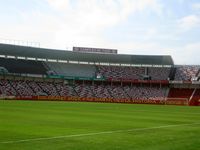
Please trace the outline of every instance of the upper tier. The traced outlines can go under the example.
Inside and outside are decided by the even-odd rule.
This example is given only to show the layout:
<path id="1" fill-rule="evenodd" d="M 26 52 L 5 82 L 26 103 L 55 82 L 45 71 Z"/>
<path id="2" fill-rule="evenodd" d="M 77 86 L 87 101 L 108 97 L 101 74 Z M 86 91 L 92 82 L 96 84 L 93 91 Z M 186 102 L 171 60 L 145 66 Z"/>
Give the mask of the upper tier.
<path id="1" fill-rule="evenodd" d="M 12 45 L 4 44 L 0 44 L 0 56 L 4 58 L 0 58 L 0 72 L 4 72 L 26 74 L 30 74 L 47 75 L 45 74 L 66 76 L 94 78 L 98 76 L 103 77 L 104 79 L 127 80 L 139 80 L 143 79 L 156 80 L 167 80 L 169 79 L 177 81 L 190 81 L 193 79 L 200 80 L 200 66 L 174 66 L 174 64 L 171 56 L 158 56 L 136 55 L 109 54 L 83 53 L 68 51 L 55 50 L 40 48 L 29 47 Z"/>

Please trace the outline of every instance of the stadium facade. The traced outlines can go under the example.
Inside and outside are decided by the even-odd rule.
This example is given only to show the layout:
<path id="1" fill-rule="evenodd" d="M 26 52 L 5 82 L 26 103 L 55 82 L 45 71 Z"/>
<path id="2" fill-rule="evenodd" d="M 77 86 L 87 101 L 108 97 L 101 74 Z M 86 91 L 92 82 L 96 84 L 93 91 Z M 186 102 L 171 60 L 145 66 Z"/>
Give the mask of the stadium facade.
<path id="1" fill-rule="evenodd" d="M 98 51 L 106 51 L 105 48 L 95 52 L 88 52 L 79 51 L 81 48 L 76 48 L 77 51 L 72 51 L 56 50 L 32 47 L 12 45 L 8 44 L 0 44 L 0 91 L 1 99 L 13 99 L 36 100 L 52 100 L 75 101 L 85 101 L 127 103 L 167 104 L 184 105 L 200 105 L 200 66 L 180 66 L 175 65 L 171 56 L 165 55 L 128 55 L 118 54 L 115 49 L 107 51 L 108 53 L 102 53 Z"/>

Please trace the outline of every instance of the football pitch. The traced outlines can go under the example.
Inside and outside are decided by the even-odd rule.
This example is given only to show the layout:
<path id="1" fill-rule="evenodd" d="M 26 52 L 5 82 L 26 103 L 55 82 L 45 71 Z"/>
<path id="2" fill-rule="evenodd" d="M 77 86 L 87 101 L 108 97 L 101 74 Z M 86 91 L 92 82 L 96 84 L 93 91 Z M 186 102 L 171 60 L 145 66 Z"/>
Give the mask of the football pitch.
<path id="1" fill-rule="evenodd" d="M 0 101 L 0 150 L 200 150 L 200 107 L 176 106 L 148 105 L 99 103 L 60 102 L 18 101 Z"/>

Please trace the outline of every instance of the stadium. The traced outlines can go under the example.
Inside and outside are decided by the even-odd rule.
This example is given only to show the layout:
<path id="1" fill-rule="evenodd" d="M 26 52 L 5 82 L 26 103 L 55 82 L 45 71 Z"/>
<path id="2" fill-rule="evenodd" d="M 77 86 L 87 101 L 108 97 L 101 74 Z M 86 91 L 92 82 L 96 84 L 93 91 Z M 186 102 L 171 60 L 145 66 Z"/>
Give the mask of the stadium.
<path id="1" fill-rule="evenodd" d="M 1 64 L 1 99 L 50 100 L 75 101 L 108 102 L 123 103 L 138 103 L 170 105 L 170 104 L 179 105 L 185 105 L 196 106 L 200 105 L 200 66 L 177 66 L 174 64 L 171 56 L 159 56 L 129 55 L 117 54 L 117 50 L 92 48 L 74 47 L 73 51 L 55 50 L 21 46 L 4 44 L 0 44 Z"/>
<path id="2" fill-rule="evenodd" d="M 200 0 L 194 0 L 5 0 L 0 2 L 0 131 L 0 150 L 200 150 L 200 61 L 199 57 L 200 43 Z"/>
<path id="3" fill-rule="evenodd" d="M 196 149 L 200 141 L 198 137 L 199 127 L 199 108 L 193 107 L 188 108 L 188 106 L 200 106 L 200 66 L 180 66 L 175 65 L 171 56 L 165 55 L 133 55 L 117 54 L 117 50 L 113 49 L 74 47 L 73 51 L 46 49 L 34 47 L 5 44 L 0 44 L 0 62 L 1 70 L 0 91 L 1 99 L 0 112 L 2 122 L 0 126 L 1 134 L 0 144 L 3 149 L 60 149 L 64 148 L 75 149 L 117 149 L 147 149 L 145 142 L 149 144 L 151 149 L 184 149 L 185 145 L 189 149 Z M 178 106 L 171 106 L 163 107 L 166 105 L 180 105 Z M 181 141 L 187 141 L 184 145 Z M 177 144 L 175 147 L 173 143 Z"/>

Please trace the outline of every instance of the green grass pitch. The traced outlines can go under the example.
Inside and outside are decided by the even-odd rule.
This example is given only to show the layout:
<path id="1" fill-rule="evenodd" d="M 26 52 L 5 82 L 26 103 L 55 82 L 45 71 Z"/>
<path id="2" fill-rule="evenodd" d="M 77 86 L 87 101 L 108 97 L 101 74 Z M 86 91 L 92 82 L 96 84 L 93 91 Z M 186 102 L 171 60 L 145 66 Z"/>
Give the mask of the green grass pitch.
<path id="1" fill-rule="evenodd" d="M 200 107 L 174 106 L 148 105 L 121 104 L 101 103 L 56 102 L 23 101 L 0 101 L 0 150 L 200 150 Z"/>

